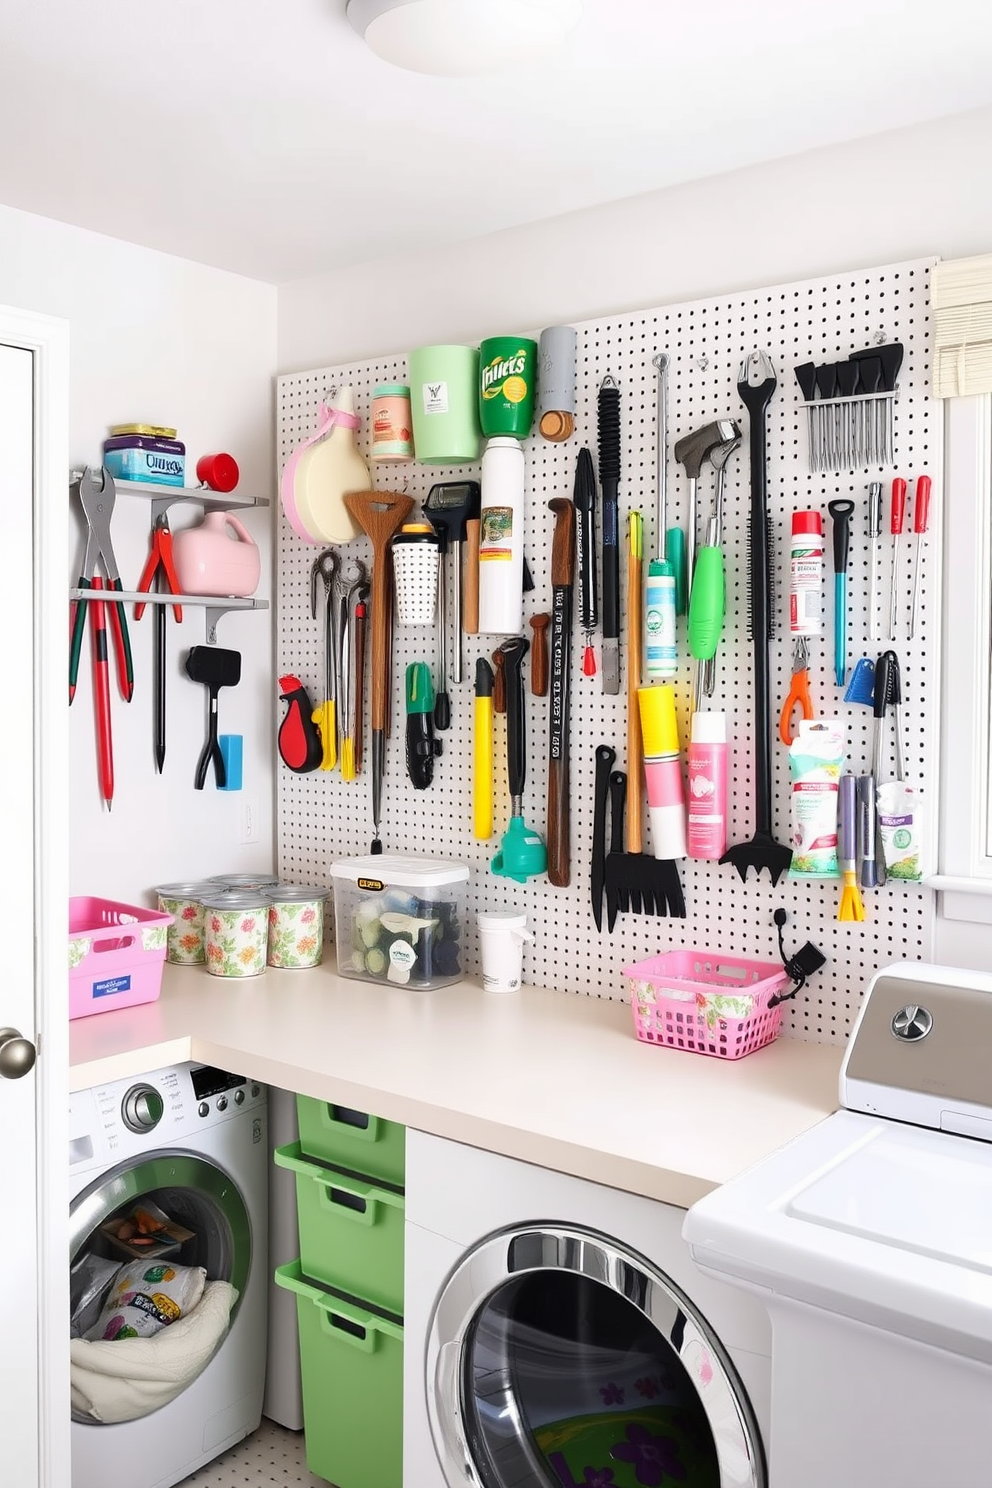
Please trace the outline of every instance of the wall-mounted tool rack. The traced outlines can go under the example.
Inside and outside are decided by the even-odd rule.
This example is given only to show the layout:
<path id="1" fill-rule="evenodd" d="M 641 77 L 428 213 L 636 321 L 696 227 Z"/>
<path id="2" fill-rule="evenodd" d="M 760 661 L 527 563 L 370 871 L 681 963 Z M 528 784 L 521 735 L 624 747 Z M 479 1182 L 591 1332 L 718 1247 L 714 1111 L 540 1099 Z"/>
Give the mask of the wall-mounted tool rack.
<path id="1" fill-rule="evenodd" d="M 201 486 L 189 488 L 157 485 L 119 480 L 115 484 L 117 498 L 141 499 L 149 502 L 151 523 L 176 503 L 194 503 L 204 510 L 236 510 L 270 505 L 268 498 L 247 496 L 236 493 L 218 493 Z M 267 610 L 270 602 L 250 597 L 225 597 L 182 594 L 181 604 L 204 609 L 206 641 L 216 645 L 218 623 L 225 613 L 237 610 Z M 124 603 L 163 604 L 168 605 L 174 603 L 174 596 L 165 592 L 140 592 L 127 590 L 117 593 L 117 600 Z M 92 600 L 92 591 L 70 588 L 69 599 Z M 69 484 L 78 480 L 82 472 L 72 471 Z"/>
<path id="2" fill-rule="evenodd" d="M 790 687 L 792 652 L 787 615 L 790 520 L 794 508 L 820 507 L 827 536 L 823 636 L 811 644 L 810 688 L 818 714 L 846 720 L 849 769 L 861 774 L 871 766 L 872 712 L 844 702 L 833 678 L 829 500 L 850 497 L 856 504 L 851 530 L 848 625 L 850 664 L 889 645 L 868 640 L 867 492 L 870 479 L 882 480 L 886 519 L 880 549 L 880 621 L 885 635 L 891 554 L 887 523 L 891 477 L 933 477 L 930 526 L 921 552 L 922 623 L 909 641 L 911 519 L 903 539 L 899 628 L 908 782 L 923 790 L 930 861 L 934 853 L 939 687 L 939 588 L 942 498 L 941 405 L 929 399 L 928 259 L 618 315 L 578 325 L 576 431 L 566 444 L 550 444 L 534 433 L 525 445 L 528 496 L 526 550 L 536 588 L 526 596 L 525 616 L 550 609 L 551 497 L 571 496 L 577 450 L 586 444 L 595 452 L 597 391 L 607 372 L 620 384 L 622 425 L 620 530 L 632 506 L 644 514 L 644 555 L 655 553 L 656 352 L 669 354 L 669 524 L 686 524 L 686 481 L 671 452 L 677 438 L 714 419 L 735 418 L 746 432 L 742 451 L 728 465 L 725 530 L 727 615 L 712 706 L 726 709 L 731 735 L 731 842 L 750 835 L 753 823 L 753 754 L 748 734 L 752 661 L 747 629 L 746 569 L 748 496 L 747 417 L 736 389 L 740 361 L 755 348 L 770 353 L 779 383 L 768 412 L 768 470 L 775 622 L 771 649 L 774 835 L 789 839 L 789 759 L 777 736 L 777 712 Z M 625 669 L 619 696 L 603 696 L 599 680 L 582 677 L 582 634 L 573 633 L 571 728 L 572 882 L 558 889 L 541 877 L 522 886 L 494 876 L 487 866 L 505 826 L 508 802 L 498 782 L 496 834 L 488 843 L 473 839 L 471 779 L 474 660 L 497 646 L 497 637 L 465 638 L 466 682 L 452 693 L 452 720 L 430 790 L 413 791 L 403 757 L 402 678 L 408 661 L 435 658 L 432 629 L 397 627 L 393 661 L 394 721 L 388 747 L 382 830 L 385 850 L 461 858 L 472 865 L 469 909 L 525 908 L 536 937 L 525 958 L 526 981 L 612 999 L 626 998 L 622 967 L 661 950 L 690 946 L 768 960 L 778 956 L 772 914 L 779 905 L 788 910 L 787 947 L 812 939 L 829 962 L 786 1014 L 786 1032 L 825 1042 L 845 1038 L 869 976 L 881 964 L 931 955 L 934 894 L 924 886 L 894 884 L 865 894 L 866 922 L 838 922 L 839 882 L 741 881 L 732 866 L 680 861 L 688 914 L 684 920 L 622 914 L 612 935 L 596 933 L 590 910 L 589 875 L 595 746 L 610 742 L 625 765 Z M 841 361 L 859 348 L 899 341 L 906 348 L 893 410 L 894 466 L 809 474 L 806 409 L 793 369 L 797 364 Z M 338 772 L 298 775 L 278 766 L 278 833 L 283 877 L 325 883 L 332 860 L 367 852 L 371 833 L 367 755 L 362 780 L 346 785 Z M 279 468 L 315 425 L 320 402 L 334 386 L 353 384 L 365 453 L 374 385 L 405 380 L 405 354 L 282 377 L 278 386 Z M 320 693 L 320 634 L 310 615 L 310 566 L 316 553 L 279 520 L 277 664 Z M 543 832 L 547 784 L 547 701 L 527 697 L 528 772 L 525 814 Z M 378 487 L 407 490 L 421 505 L 432 483 L 478 476 L 478 466 L 435 468 L 410 464 L 374 466 Z M 690 664 L 686 658 L 676 679 L 684 747 Z M 474 923 L 467 928 L 468 970 L 477 970 Z M 712 475 L 704 466 L 700 513 L 708 513 Z"/>

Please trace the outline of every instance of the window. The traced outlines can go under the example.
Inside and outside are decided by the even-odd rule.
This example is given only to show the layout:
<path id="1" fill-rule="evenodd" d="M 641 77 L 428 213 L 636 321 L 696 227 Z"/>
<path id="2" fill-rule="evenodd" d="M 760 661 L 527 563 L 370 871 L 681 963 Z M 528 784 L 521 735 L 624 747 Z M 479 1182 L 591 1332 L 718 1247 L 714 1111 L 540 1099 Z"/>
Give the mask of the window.
<path id="1" fill-rule="evenodd" d="M 944 496 L 943 688 L 941 738 L 942 763 L 939 807 L 940 835 L 938 847 L 940 871 L 928 882 L 942 893 L 941 909 L 945 918 L 992 923 L 992 792 L 989 787 L 992 731 L 992 395 L 947 399 Z"/>

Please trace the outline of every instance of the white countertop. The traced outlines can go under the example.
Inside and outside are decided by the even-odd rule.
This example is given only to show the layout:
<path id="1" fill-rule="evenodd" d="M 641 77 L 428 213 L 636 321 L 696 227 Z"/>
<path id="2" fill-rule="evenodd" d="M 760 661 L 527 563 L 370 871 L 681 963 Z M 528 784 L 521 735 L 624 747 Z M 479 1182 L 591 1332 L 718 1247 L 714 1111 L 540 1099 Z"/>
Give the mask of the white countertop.
<path id="1" fill-rule="evenodd" d="M 471 980 L 423 993 L 340 978 L 327 965 L 310 971 L 276 971 L 242 981 L 213 977 L 203 969 L 168 966 L 158 1002 L 72 1021 L 70 1028 L 71 1090 L 83 1089 L 190 1059 L 211 1063 L 283 1088 L 365 1110 L 425 1131 L 684 1207 L 835 1111 L 842 1047 L 783 1039 L 737 1062 L 639 1044 L 627 1004 L 530 988 L 512 995 L 486 994 Z"/>

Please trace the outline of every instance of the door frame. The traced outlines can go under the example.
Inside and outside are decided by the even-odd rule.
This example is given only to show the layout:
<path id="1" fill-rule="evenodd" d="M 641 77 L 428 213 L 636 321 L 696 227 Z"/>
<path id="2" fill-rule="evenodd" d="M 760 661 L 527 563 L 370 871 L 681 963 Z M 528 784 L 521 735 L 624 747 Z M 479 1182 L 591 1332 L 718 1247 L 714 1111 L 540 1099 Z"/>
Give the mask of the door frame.
<path id="1" fill-rule="evenodd" d="M 69 807 L 66 684 L 68 660 L 68 510 L 69 326 L 65 320 L 0 305 L 0 343 L 32 352 L 34 375 L 33 633 L 35 643 L 33 717 L 35 779 L 41 783 L 34 805 L 35 843 L 35 1026 L 32 1034 L 38 1053 L 35 1090 L 39 1288 L 36 1300 L 39 1354 L 38 1413 L 40 1488 L 63 1488 L 70 1480 L 68 1309 L 68 1164 L 67 1160 L 68 1022 L 67 928 Z"/>

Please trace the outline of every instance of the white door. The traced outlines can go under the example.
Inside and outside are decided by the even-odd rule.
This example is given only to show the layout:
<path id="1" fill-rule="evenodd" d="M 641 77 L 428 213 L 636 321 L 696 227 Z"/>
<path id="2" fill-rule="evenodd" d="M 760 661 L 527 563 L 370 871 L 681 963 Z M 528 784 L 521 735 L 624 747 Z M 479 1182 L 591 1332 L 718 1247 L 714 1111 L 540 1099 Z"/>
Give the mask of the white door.
<path id="1" fill-rule="evenodd" d="M 68 1484 L 67 1313 L 67 1154 L 65 1128 L 67 1073 L 66 990 L 66 805 L 65 691 L 67 463 L 65 445 L 67 410 L 67 337 L 63 323 L 0 309 L 0 544 L 7 572 L 4 643 L 0 648 L 0 703 L 5 715 L 0 734 L 0 778 L 3 782 L 4 951 L 0 993 L 0 1193 L 5 1220 L 0 1300 L 6 1344 L 0 1351 L 0 1435 L 5 1483 L 52 1488 Z"/>

